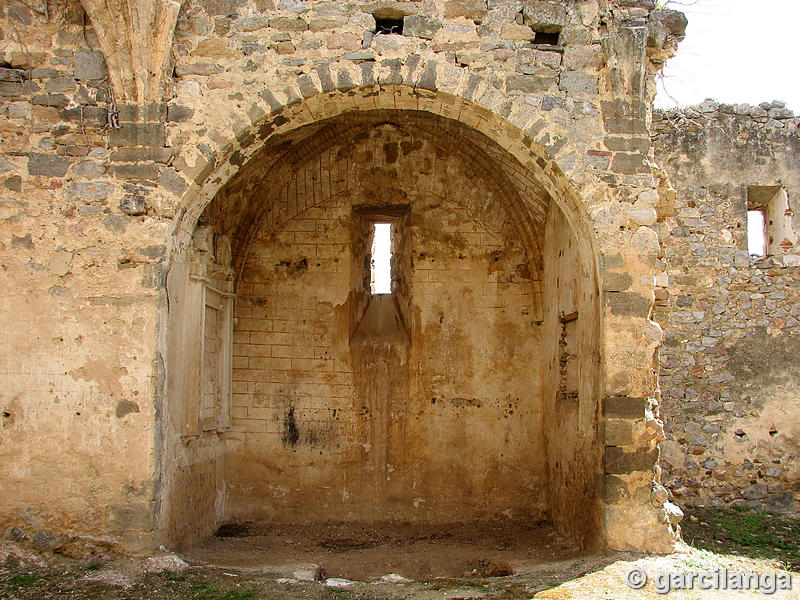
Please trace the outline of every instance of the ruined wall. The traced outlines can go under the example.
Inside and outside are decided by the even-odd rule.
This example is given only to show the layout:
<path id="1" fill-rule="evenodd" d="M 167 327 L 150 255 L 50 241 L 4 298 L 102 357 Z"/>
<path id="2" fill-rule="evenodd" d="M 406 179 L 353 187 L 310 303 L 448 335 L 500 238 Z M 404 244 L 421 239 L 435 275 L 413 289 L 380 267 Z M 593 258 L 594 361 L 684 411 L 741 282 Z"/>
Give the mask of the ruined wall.
<path id="1" fill-rule="evenodd" d="M 197 221 L 221 189 L 272 140 L 288 141 L 305 126 L 317 127 L 312 140 L 323 140 L 325 119 L 380 110 L 421 112 L 460 142 L 482 136 L 493 144 L 474 144 L 488 170 L 505 178 L 497 194 L 517 197 L 513 219 L 532 231 L 544 232 L 550 202 L 557 204 L 599 291 L 603 294 L 595 404 L 613 406 L 639 427 L 649 422 L 646 408 L 656 389 L 653 356 L 661 335 L 650 321 L 657 245 L 653 216 L 659 197 L 649 152 L 648 123 L 654 76 L 683 33 L 680 19 L 671 11 L 653 11 L 650 1 L 376 3 L 188 1 L 181 5 L 163 0 L 84 2 L 38 11 L 12 0 L 0 7 L 2 177 L 4 314 L 2 462 L 2 524 L 80 533 L 113 533 L 131 550 L 143 551 L 162 541 L 173 542 L 212 529 L 224 513 L 227 439 L 238 440 L 224 425 L 207 428 L 194 403 L 202 401 L 187 373 L 200 372 L 205 362 L 188 362 L 189 353 L 178 352 L 194 335 L 191 309 L 209 277 L 194 269 L 198 252 L 217 252 L 199 243 Z M 673 539 L 666 523 L 649 444 L 638 438 L 609 438 L 601 425 L 593 429 L 597 480 L 612 481 L 620 472 L 649 482 L 638 495 L 602 492 L 600 537 L 613 548 L 668 549 Z M 375 35 L 375 18 L 403 18 L 403 35 Z M 632 535 L 625 522 L 644 511 L 646 536 Z"/>
<path id="2" fill-rule="evenodd" d="M 800 399 L 797 376 L 797 353 L 800 348 L 800 253 L 795 245 L 800 197 L 800 121 L 781 102 L 756 106 L 719 104 L 708 100 L 695 108 L 657 113 L 654 118 L 655 154 L 674 188 L 659 205 L 660 235 L 667 275 L 657 291 L 656 316 L 665 331 L 665 342 L 660 352 L 662 407 L 668 439 L 662 445 L 663 478 L 678 502 L 687 504 L 736 505 L 793 510 L 800 491 L 800 474 L 797 469 Z M 788 194 L 788 207 L 770 215 L 767 230 L 773 241 L 766 257 L 748 255 L 746 210 L 761 205 L 764 189 L 773 192 L 775 204 Z"/>
<path id="3" fill-rule="evenodd" d="M 0 71 L 0 196 L 2 275 L 2 352 L 0 356 L 0 378 L 3 418 L 0 448 L 2 467 L 2 527 L 19 524 L 32 538 L 39 530 L 59 532 L 60 540 L 39 536 L 45 546 L 70 545 L 69 533 L 101 535 L 111 533 L 132 550 L 151 548 L 154 517 L 154 471 L 157 448 L 154 424 L 164 373 L 157 337 L 166 305 L 164 287 L 167 224 L 135 208 L 143 188 L 124 171 L 129 166 L 109 166 L 112 159 L 127 160 L 101 127 L 106 123 L 107 71 L 91 28 L 83 30 L 83 10 L 71 3 L 50 22 L 21 4 L 12 2 L 0 6 L 2 67 Z"/>

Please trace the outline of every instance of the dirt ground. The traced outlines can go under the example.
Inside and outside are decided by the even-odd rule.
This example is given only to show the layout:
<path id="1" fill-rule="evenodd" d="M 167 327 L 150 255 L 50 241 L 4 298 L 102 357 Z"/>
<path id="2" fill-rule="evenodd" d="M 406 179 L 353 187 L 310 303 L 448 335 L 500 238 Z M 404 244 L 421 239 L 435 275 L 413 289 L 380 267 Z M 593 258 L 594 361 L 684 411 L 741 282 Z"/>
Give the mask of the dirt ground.
<path id="1" fill-rule="evenodd" d="M 221 528 L 217 535 L 184 555 L 191 562 L 275 575 L 279 577 L 290 577 L 297 565 L 312 563 L 324 566 L 326 576 L 363 581 L 373 580 L 389 573 L 398 573 L 415 580 L 439 577 L 504 576 L 538 569 L 543 563 L 558 562 L 579 557 L 579 549 L 561 537 L 546 523 L 523 524 L 506 521 L 441 525 L 342 523 L 261 526 L 245 524 Z"/>
<path id="2" fill-rule="evenodd" d="M 664 594 L 664 573 L 755 573 L 764 576 L 780 575 L 795 588 L 800 588 L 800 575 L 781 570 L 796 566 L 783 558 L 766 557 L 763 537 L 755 536 L 751 545 L 743 527 L 735 546 L 710 550 L 686 546 L 685 551 L 662 557 L 623 554 L 583 556 L 545 524 L 526 526 L 510 523 L 467 524 L 440 527 L 331 524 L 323 526 L 262 526 L 238 524 L 224 529 L 214 538 L 181 555 L 191 566 L 182 573 L 145 574 L 142 560 L 127 558 L 81 563 L 53 554 L 44 555 L 48 569 L 0 568 L 0 600 L 159 600 L 176 599 L 199 600 L 512 600 L 527 598 L 555 600 L 614 600 L 669 598 L 675 600 L 708 600 L 766 597 L 758 591 L 683 589 Z M 698 530 L 719 546 L 730 531 L 730 520 L 713 513 L 698 512 L 703 518 L 688 514 L 686 539 L 694 539 Z M 311 563 L 325 567 L 322 581 L 299 581 L 296 570 Z M 647 574 L 648 582 L 642 589 L 632 589 L 626 582 L 632 568 Z M 800 523 L 798 517 L 731 515 L 738 523 L 757 518 L 770 522 L 779 519 Z M 767 598 L 800 599 L 800 590 L 778 590 Z"/>

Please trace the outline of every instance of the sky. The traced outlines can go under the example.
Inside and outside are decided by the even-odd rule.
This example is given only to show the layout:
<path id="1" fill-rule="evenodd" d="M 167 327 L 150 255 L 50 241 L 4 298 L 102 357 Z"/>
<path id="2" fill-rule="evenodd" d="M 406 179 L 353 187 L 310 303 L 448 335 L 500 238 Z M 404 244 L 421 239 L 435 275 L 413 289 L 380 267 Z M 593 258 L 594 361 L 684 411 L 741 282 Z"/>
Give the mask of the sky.
<path id="1" fill-rule="evenodd" d="M 696 104 L 710 97 L 721 102 L 758 104 L 765 101 L 782 100 L 796 113 L 800 113 L 800 0 L 671 0 L 667 6 L 685 12 L 689 21 L 685 40 L 680 44 L 678 52 L 665 66 L 663 79 L 659 84 L 655 105 L 662 108 Z"/>

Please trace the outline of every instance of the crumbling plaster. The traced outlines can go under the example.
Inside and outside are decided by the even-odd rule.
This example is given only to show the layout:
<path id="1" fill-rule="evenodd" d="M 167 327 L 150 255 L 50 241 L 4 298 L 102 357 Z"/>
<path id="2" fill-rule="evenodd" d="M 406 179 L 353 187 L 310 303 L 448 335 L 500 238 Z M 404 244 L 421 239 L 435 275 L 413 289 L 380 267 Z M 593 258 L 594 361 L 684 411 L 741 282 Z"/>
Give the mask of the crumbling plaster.
<path id="1" fill-rule="evenodd" d="M 3 442 L 4 522 L 62 532 L 114 533 L 129 551 L 145 551 L 163 541 L 184 541 L 209 532 L 224 515 L 227 432 L 207 432 L 187 441 L 180 430 L 186 399 L 176 384 L 192 365 L 182 364 L 180 302 L 190 274 L 197 221 L 223 187 L 274 140 L 290 141 L 304 127 L 356 112 L 416 111 L 465 139 L 485 138 L 492 167 L 529 178 L 539 187 L 524 193 L 548 199 L 547 213 L 526 210 L 532 223 L 551 221 L 562 234 L 543 249 L 545 279 L 580 274 L 577 312 L 587 316 L 581 337 L 597 346 L 582 358 L 597 373 L 571 447 L 563 438 L 565 451 L 592 449 L 571 480 L 564 462 L 548 465 L 560 501 L 550 502 L 551 517 L 570 535 L 567 493 L 574 485 L 595 498 L 595 541 L 617 549 L 669 550 L 675 539 L 655 469 L 659 431 L 654 354 L 662 335 L 650 318 L 660 246 L 654 226 L 659 194 L 649 154 L 648 122 L 654 75 L 684 32 L 671 11 L 651 11 L 647 2 L 477 3 L 397 3 L 390 6 L 408 17 L 404 36 L 372 36 L 376 4 L 284 3 L 280 6 L 209 1 L 183 4 L 171 46 L 174 4 L 134 3 L 138 15 L 115 26 L 110 6 L 85 3 L 86 15 L 72 3 L 61 14 L 38 14 L 13 1 L 4 12 L 2 99 L 4 251 L 6 342 L 3 375 L 6 412 Z M 531 25 L 546 8 L 562 29 L 560 47 L 533 46 Z M 554 329 L 565 308 L 553 298 L 542 298 L 545 326 Z M 57 433 L 69 432 L 71 470 L 64 470 Z M 572 262 L 557 267 L 556 253 L 568 245 Z"/>

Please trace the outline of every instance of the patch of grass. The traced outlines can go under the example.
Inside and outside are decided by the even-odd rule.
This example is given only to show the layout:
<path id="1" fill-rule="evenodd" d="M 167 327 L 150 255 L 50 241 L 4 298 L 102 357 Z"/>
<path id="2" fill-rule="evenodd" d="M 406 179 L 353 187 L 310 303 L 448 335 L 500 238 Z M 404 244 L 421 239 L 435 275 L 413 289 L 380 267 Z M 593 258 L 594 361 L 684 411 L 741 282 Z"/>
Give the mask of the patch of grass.
<path id="1" fill-rule="evenodd" d="M 718 553 L 731 553 L 756 558 L 770 558 L 783 561 L 789 570 L 800 571 L 800 516 L 741 508 L 702 508 L 696 507 L 687 509 L 687 516 L 681 524 L 685 541 L 698 548 Z M 697 521 L 692 521 L 691 516 L 697 517 Z"/>
<path id="2" fill-rule="evenodd" d="M 157 576 L 163 579 L 173 582 L 183 582 L 188 580 L 189 573 L 183 573 L 179 574 L 164 570 L 157 574 Z"/>
<path id="3" fill-rule="evenodd" d="M 24 574 L 18 574 L 11 577 L 10 582 L 11 586 L 17 588 L 30 587 L 34 585 L 42 579 L 40 575 L 33 573 L 26 573 Z"/>
<path id="4" fill-rule="evenodd" d="M 256 591 L 252 590 L 240 590 L 236 589 L 222 590 L 212 585 L 202 582 L 192 583 L 192 591 L 196 594 L 192 597 L 196 600 L 252 600 L 256 595 Z"/>

